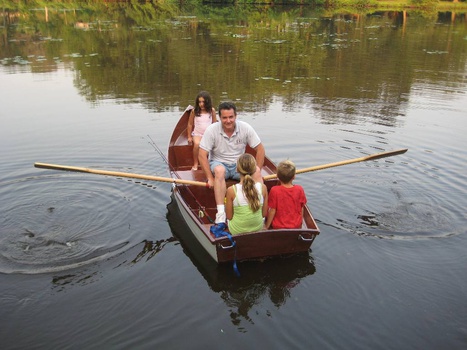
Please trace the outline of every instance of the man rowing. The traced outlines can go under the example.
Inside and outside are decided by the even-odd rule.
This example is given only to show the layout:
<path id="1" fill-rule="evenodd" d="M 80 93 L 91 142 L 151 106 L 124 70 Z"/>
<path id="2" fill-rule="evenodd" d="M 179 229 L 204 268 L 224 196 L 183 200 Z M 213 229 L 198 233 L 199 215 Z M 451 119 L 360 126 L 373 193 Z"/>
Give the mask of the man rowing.
<path id="1" fill-rule="evenodd" d="M 256 158 L 257 168 L 253 178 L 256 182 L 263 182 L 261 174 L 261 169 L 264 163 L 265 149 L 259 137 L 253 127 L 247 123 L 242 121 L 237 121 L 237 114 L 235 104 L 230 102 L 224 102 L 219 105 L 218 110 L 220 122 L 211 124 L 206 130 L 200 143 L 199 158 L 199 163 L 206 175 L 209 187 L 214 189 L 215 200 L 217 209 L 215 224 L 225 223 L 226 219 L 224 200 L 226 192 L 226 179 L 232 179 L 239 180 L 241 175 L 237 172 L 236 165 L 238 157 L 245 152 L 247 144 L 256 151 Z"/>

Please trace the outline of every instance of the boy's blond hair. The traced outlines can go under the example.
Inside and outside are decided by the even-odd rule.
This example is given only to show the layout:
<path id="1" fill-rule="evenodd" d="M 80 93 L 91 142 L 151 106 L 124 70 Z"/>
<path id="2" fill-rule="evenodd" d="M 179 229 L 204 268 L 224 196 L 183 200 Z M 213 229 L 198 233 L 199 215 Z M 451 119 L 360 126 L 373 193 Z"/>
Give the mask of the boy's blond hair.
<path id="1" fill-rule="evenodd" d="M 283 183 L 289 183 L 293 180 L 296 173 L 296 169 L 295 165 L 292 161 L 288 160 L 285 160 L 280 162 L 277 168 L 277 176 L 279 180 Z"/>

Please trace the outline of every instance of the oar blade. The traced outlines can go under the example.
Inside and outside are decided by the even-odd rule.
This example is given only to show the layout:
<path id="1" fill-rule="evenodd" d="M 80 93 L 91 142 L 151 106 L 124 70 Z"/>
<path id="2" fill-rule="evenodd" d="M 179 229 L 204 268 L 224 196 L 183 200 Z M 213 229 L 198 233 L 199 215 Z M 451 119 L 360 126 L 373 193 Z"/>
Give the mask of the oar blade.
<path id="1" fill-rule="evenodd" d="M 67 166 L 54 164 L 35 162 L 37 163 L 34 163 L 34 167 L 39 168 L 55 170 L 61 170 L 77 172 L 89 172 L 89 169 L 87 168 L 71 166 Z"/>
<path id="2" fill-rule="evenodd" d="M 407 152 L 409 150 L 407 149 L 401 149 L 399 150 L 391 151 L 379 153 L 367 156 L 366 158 L 365 156 L 365 160 L 371 160 L 383 158 L 387 157 L 392 156 L 403 154 Z"/>
<path id="3" fill-rule="evenodd" d="M 55 171 L 55 168 L 53 164 L 42 163 L 36 162 L 35 164 L 34 162 L 34 167 L 38 168 L 49 169 L 54 169 Z"/>

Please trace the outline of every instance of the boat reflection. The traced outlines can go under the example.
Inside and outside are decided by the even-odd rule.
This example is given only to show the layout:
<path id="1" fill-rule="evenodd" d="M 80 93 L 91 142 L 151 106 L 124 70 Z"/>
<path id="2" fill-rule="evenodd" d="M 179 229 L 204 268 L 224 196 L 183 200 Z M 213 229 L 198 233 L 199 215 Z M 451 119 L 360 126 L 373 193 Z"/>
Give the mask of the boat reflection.
<path id="1" fill-rule="evenodd" d="M 188 226 L 184 221 L 176 203 L 173 199 L 167 206 L 167 219 L 173 234 L 180 242 L 184 252 L 190 259 L 205 279 L 212 290 L 218 293 L 229 308 L 232 322 L 237 327 L 243 318 L 250 323 L 249 311 L 262 299 L 268 297 L 276 307 L 283 306 L 290 296 L 291 289 L 300 283 L 300 280 L 315 273 L 314 261 L 308 252 L 291 256 L 259 261 L 245 261 L 237 263 L 240 274 L 240 278 L 235 275 L 231 263 L 217 264 L 204 249 L 192 234 Z"/>
<path id="2" fill-rule="evenodd" d="M 141 243 L 143 243 L 143 248 L 131 262 L 131 263 L 135 264 L 144 259 L 147 261 L 151 259 L 152 258 L 164 248 L 166 244 L 176 241 L 177 240 L 173 237 L 169 237 L 171 238 L 154 241 L 146 240 L 145 240 Z"/>

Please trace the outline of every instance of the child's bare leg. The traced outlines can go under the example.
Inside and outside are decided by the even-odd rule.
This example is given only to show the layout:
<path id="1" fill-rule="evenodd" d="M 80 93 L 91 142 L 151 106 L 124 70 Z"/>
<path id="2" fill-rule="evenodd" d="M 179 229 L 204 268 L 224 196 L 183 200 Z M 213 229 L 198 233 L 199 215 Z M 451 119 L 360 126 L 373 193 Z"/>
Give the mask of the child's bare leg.
<path id="1" fill-rule="evenodd" d="M 193 170 L 197 170 L 198 168 L 199 163 L 198 160 L 199 150 L 199 146 L 201 139 L 201 137 L 199 136 L 193 136 L 193 155 L 194 163 L 192 169 Z"/>

